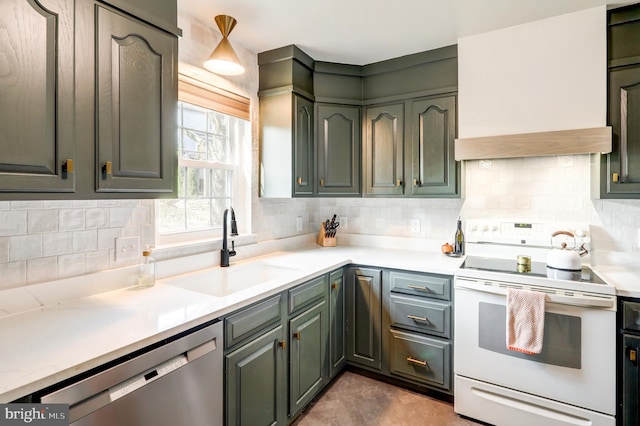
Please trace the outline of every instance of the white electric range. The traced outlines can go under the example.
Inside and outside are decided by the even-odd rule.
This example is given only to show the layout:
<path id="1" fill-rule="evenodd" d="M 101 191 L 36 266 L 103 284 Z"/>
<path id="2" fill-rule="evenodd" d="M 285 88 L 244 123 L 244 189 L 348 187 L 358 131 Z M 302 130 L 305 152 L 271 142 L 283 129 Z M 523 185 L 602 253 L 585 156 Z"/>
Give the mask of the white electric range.
<path id="1" fill-rule="evenodd" d="M 551 234 L 560 229 L 575 234 L 577 247 L 590 244 L 589 227 L 584 225 L 478 220 L 466 223 L 466 261 L 455 273 L 454 298 L 455 302 L 454 365 L 454 406 L 456 413 L 496 425 L 615 425 L 616 402 L 615 373 L 616 307 L 615 288 L 607 284 L 584 263 L 581 271 L 573 280 L 549 278 L 545 261 L 551 246 Z M 506 294 L 509 287 L 541 292 L 546 295 L 543 350 L 540 354 L 530 355 L 508 350 L 506 346 Z M 530 256 L 532 267 L 523 269 L 518 263 L 518 255 Z"/>

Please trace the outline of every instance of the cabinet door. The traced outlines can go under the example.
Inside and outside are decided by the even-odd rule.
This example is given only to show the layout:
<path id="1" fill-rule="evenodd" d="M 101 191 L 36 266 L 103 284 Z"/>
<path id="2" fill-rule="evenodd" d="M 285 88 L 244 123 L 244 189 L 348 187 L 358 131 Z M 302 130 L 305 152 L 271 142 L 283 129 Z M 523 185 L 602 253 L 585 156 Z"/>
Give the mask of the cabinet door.
<path id="1" fill-rule="evenodd" d="M 640 198 L 640 119 L 640 63 L 634 66 L 611 70 L 609 74 L 609 122 L 612 127 L 613 139 L 613 152 L 607 156 L 607 167 L 603 171 L 607 186 L 606 193 L 612 198 Z"/>
<path id="2" fill-rule="evenodd" d="M 97 151 L 97 192 L 145 192 L 172 193 L 175 189 L 174 179 L 177 162 L 176 140 L 177 88 L 176 84 L 177 62 L 177 37 L 129 17 L 96 4 L 96 54 L 97 58 L 96 73 L 97 95 L 96 101 Z"/>
<path id="3" fill-rule="evenodd" d="M 327 304 L 324 299 L 318 304 L 290 320 L 289 334 L 290 350 L 289 383 L 290 393 L 289 397 L 290 417 L 295 416 L 323 387 L 326 382 L 328 373 L 326 354 L 326 343 L 329 335 L 327 325 Z"/>
<path id="4" fill-rule="evenodd" d="M 638 365 L 640 353 L 640 337 L 627 335 L 623 335 L 624 343 L 622 365 L 623 382 L 622 397 L 622 402 L 623 418 L 621 424 L 630 426 L 640 424 L 640 405 L 639 403 L 640 381 Z"/>
<path id="5" fill-rule="evenodd" d="M 68 171 L 65 167 L 65 161 L 74 159 L 74 0 L 43 0 L 39 2 L 20 0 L 3 0 L 0 4 L 0 141 L 3 147 L 0 156 L 0 192 L 72 192 L 76 189 L 72 163 Z"/>
<path id="6" fill-rule="evenodd" d="M 316 112 L 317 116 L 317 194 L 322 195 L 360 195 L 360 156 L 361 132 L 360 107 L 354 106 L 346 106 L 327 104 L 318 104 Z"/>
<path id="7" fill-rule="evenodd" d="M 282 325 L 231 353 L 225 356 L 226 394 L 226 425 L 231 426 L 252 426 L 285 425 L 287 421 L 286 351 L 286 334 Z"/>
<path id="8" fill-rule="evenodd" d="M 348 360 L 355 363 L 378 370 L 381 370 L 381 314 L 382 304 L 381 300 L 382 288 L 382 270 L 366 268 L 350 268 L 347 278 L 347 351 Z"/>
<path id="9" fill-rule="evenodd" d="M 456 104 L 454 95 L 445 97 L 422 99 L 413 101 L 411 115 L 411 126 L 412 130 L 411 147 L 408 151 L 410 161 L 412 165 L 411 188 L 411 194 L 415 196 L 452 197 L 459 196 L 459 168 L 454 156 L 454 142 L 456 134 Z"/>
<path id="10" fill-rule="evenodd" d="M 364 165 L 364 195 L 402 195 L 404 185 L 403 162 L 404 150 L 404 104 L 395 104 L 391 105 L 366 108 L 366 131 Z"/>
<path id="11" fill-rule="evenodd" d="M 346 311 L 344 281 L 344 274 L 342 269 L 330 273 L 330 291 L 329 295 L 330 299 L 329 308 L 329 331 L 330 335 L 329 342 L 329 349 L 330 377 L 334 377 L 342 368 L 346 360 L 345 332 L 344 332 Z"/>
<path id="12" fill-rule="evenodd" d="M 298 196 L 308 196 L 313 195 L 314 181 L 314 168 L 313 135 L 315 130 L 314 123 L 314 117 L 313 102 L 310 101 L 298 95 L 294 95 L 293 98 L 295 115 L 294 118 L 294 140 L 293 144 L 294 154 L 294 171 L 293 176 L 295 180 L 293 184 L 294 191 L 293 195 Z"/>

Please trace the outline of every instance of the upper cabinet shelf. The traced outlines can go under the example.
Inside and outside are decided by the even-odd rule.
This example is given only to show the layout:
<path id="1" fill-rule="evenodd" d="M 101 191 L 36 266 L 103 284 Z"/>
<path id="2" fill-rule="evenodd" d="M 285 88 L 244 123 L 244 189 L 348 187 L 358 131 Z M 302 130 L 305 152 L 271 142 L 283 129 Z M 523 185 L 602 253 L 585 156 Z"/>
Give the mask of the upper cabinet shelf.
<path id="1" fill-rule="evenodd" d="M 600 128 L 582 129 L 495 136 L 455 139 L 455 157 L 456 161 L 465 160 L 508 158 L 542 156 L 551 156 L 596 153 L 609 153 L 612 149 L 612 136 L 611 127 L 604 127 Z"/>

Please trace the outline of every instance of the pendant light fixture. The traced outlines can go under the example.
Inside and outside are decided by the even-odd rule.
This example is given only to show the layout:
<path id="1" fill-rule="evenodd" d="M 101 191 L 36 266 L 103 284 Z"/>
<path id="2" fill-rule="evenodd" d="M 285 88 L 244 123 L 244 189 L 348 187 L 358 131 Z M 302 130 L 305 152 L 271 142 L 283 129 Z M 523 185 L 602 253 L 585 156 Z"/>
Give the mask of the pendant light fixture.
<path id="1" fill-rule="evenodd" d="M 239 59 L 228 40 L 228 36 L 236 25 L 237 21 L 233 17 L 226 15 L 217 15 L 214 19 L 223 37 L 219 44 L 213 51 L 209 57 L 204 63 L 204 67 L 208 70 L 214 73 L 224 75 L 239 75 L 244 73 L 245 69 L 241 64 Z"/>

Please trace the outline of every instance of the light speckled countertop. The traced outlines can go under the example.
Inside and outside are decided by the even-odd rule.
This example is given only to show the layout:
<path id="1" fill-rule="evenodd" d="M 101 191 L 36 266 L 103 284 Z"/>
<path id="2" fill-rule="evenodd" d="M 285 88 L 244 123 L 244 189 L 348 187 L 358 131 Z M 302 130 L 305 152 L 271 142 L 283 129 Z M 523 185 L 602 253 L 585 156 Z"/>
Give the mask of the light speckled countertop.
<path id="1" fill-rule="evenodd" d="M 258 258 L 293 265 L 297 268 L 283 279 L 274 279 L 262 285 L 257 285 L 224 297 L 215 297 L 166 284 L 173 278 L 160 279 L 153 288 L 139 289 L 126 282 L 108 285 L 96 282 L 102 280 L 124 280 L 125 275 L 112 272 L 74 279 L 74 288 L 67 290 L 69 295 L 53 295 L 49 288 L 40 285 L 40 307 L 0 317 L 0 341 L 4 343 L 0 355 L 0 403 L 9 402 L 49 386 L 203 323 L 223 316 L 241 307 L 330 271 L 348 264 L 355 264 L 452 275 L 462 262 L 461 258 L 449 258 L 436 251 L 425 251 L 356 247 L 342 247 L 324 248 L 316 247 L 287 252 L 281 251 Z M 11 312 L 7 307 L 18 303 L 7 299 L 24 297 L 28 289 L 1 292 L 0 310 Z M 91 287 L 101 289 L 97 294 L 87 295 L 77 289 Z M 233 263 L 230 268 L 257 260 L 249 259 Z M 82 283 L 83 279 L 92 283 Z"/>

